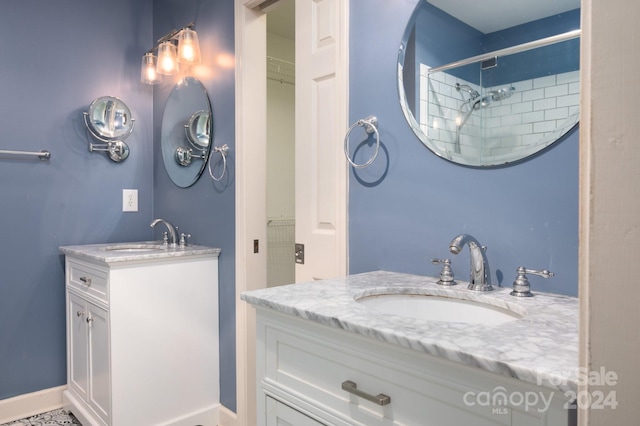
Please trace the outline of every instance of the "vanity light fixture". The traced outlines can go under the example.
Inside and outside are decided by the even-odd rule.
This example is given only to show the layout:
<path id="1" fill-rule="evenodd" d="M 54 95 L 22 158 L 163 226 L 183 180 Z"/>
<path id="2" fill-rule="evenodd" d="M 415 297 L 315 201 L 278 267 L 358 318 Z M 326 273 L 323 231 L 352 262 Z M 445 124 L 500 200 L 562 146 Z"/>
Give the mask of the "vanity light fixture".
<path id="1" fill-rule="evenodd" d="M 165 41 L 160 43 L 158 47 L 158 58 L 156 70 L 157 70 L 158 74 L 167 75 L 171 75 L 176 74 L 178 70 L 177 51 L 176 47 L 172 41 Z"/>
<path id="2" fill-rule="evenodd" d="M 142 59 L 141 76 L 141 82 L 147 84 L 156 84 L 162 81 L 162 75 L 173 75 L 177 73 L 179 69 L 179 63 L 190 65 L 199 63 L 201 59 L 198 38 L 195 28 L 194 22 L 179 30 L 174 30 L 157 40 L 157 46 L 155 46 L 144 54 Z M 157 49 L 157 57 L 153 54 Z"/>
<path id="3" fill-rule="evenodd" d="M 197 32 L 191 28 L 185 27 L 178 35 L 178 61 L 182 63 L 191 64 L 195 64 L 200 63 L 200 51 Z"/>
<path id="4" fill-rule="evenodd" d="M 151 52 L 146 52 L 142 58 L 141 77 L 141 82 L 148 84 L 155 84 L 160 83 L 162 79 L 160 74 L 156 71 L 158 58 Z"/>

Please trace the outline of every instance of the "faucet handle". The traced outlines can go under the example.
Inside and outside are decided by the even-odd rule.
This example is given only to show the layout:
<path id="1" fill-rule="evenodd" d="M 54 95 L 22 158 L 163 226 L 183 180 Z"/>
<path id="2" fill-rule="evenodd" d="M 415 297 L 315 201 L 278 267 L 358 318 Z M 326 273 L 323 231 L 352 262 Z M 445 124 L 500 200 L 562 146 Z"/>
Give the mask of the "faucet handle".
<path id="1" fill-rule="evenodd" d="M 451 263 L 450 259 L 442 259 L 434 258 L 430 260 L 434 264 L 441 264 L 443 265 L 442 269 L 440 273 L 440 278 L 437 284 L 445 286 L 449 286 L 457 284 L 455 280 L 454 281 L 454 276 L 453 272 L 451 268 Z"/>
<path id="2" fill-rule="evenodd" d="M 182 247 L 188 246 L 187 245 L 187 239 L 190 238 L 191 238 L 191 234 L 189 234 L 181 233 L 180 236 L 179 246 Z"/>
<path id="3" fill-rule="evenodd" d="M 163 232 L 162 237 L 163 245 L 166 246 L 168 245 L 168 232 L 164 231 L 166 232 Z"/>
<path id="4" fill-rule="evenodd" d="M 534 295 L 530 290 L 530 284 L 526 275 L 527 274 L 532 274 L 540 276 L 544 278 L 549 278 L 554 276 L 554 273 L 547 270 L 538 270 L 528 269 L 522 266 L 517 268 L 517 276 L 513 283 L 513 290 L 510 294 L 513 296 L 522 297 L 530 297 Z"/>

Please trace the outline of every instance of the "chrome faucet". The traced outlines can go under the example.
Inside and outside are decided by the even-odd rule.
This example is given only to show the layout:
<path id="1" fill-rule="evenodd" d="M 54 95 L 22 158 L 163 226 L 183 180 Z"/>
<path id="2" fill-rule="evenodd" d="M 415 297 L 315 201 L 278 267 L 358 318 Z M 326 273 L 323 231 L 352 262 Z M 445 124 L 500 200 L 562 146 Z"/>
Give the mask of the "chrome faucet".
<path id="1" fill-rule="evenodd" d="M 470 281 L 468 289 L 478 291 L 489 291 L 493 290 L 491 283 L 488 261 L 485 254 L 486 246 L 481 246 L 479 242 L 472 236 L 467 234 L 460 234 L 451 241 L 449 248 L 450 252 L 456 255 L 460 253 L 465 244 L 469 245 L 470 255 Z"/>
<path id="2" fill-rule="evenodd" d="M 150 226 L 153 228 L 154 227 L 159 223 L 163 223 L 168 229 L 168 239 L 164 241 L 164 244 L 168 244 L 171 247 L 175 247 L 177 238 L 176 231 L 172 224 L 171 224 L 167 221 L 163 219 L 156 219 L 151 222 Z"/>

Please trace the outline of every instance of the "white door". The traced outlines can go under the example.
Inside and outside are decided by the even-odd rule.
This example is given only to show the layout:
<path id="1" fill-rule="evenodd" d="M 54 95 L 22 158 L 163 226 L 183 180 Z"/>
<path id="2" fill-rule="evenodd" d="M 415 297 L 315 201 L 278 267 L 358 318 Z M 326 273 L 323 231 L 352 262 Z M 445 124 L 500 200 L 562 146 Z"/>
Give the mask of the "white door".
<path id="1" fill-rule="evenodd" d="M 342 143 L 347 127 L 347 54 L 348 36 L 347 32 L 348 2 L 341 0 L 297 0 L 295 13 L 296 31 L 296 138 L 295 155 L 296 243 L 304 244 L 304 263 L 296 258 L 296 282 L 337 277 L 347 275 L 347 219 L 347 162 L 344 156 Z"/>
<path id="2" fill-rule="evenodd" d="M 342 152 L 342 140 L 347 129 L 348 11 L 348 0 L 296 0 L 296 27 L 303 30 L 296 37 L 296 67 L 296 88 L 299 83 L 307 95 L 296 95 L 296 109 L 302 109 L 296 116 L 296 241 L 305 245 L 305 264 L 296 264 L 296 282 L 347 274 L 346 204 L 347 200 L 347 167 Z M 260 6 L 277 7 L 273 2 L 262 0 L 236 0 L 236 153 L 236 292 L 239 301 L 241 292 L 266 287 L 267 279 L 266 255 L 259 247 L 266 247 L 266 199 L 265 192 L 266 162 L 266 15 Z M 255 425 L 255 310 L 244 303 L 238 303 L 236 308 L 237 406 L 237 425 Z M 311 60 L 315 65 L 302 65 Z M 307 114 L 316 116 L 302 120 Z M 327 63 L 318 65 L 324 59 Z"/>

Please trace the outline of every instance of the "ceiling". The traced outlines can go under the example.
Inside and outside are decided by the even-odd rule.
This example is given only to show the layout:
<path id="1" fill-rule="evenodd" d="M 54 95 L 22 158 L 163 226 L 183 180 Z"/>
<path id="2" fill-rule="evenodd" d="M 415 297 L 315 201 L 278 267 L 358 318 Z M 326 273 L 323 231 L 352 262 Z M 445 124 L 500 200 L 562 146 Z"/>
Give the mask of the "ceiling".
<path id="1" fill-rule="evenodd" d="M 580 8 L 580 0 L 457 0 L 428 0 L 428 2 L 465 23 L 485 34 L 508 28 L 535 20 L 547 17 L 571 10 Z"/>
<path id="2" fill-rule="evenodd" d="M 267 32 L 276 34 L 283 37 L 293 40 L 295 39 L 295 0 L 279 0 L 273 7 L 268 10 L 267 15 Z"/>

